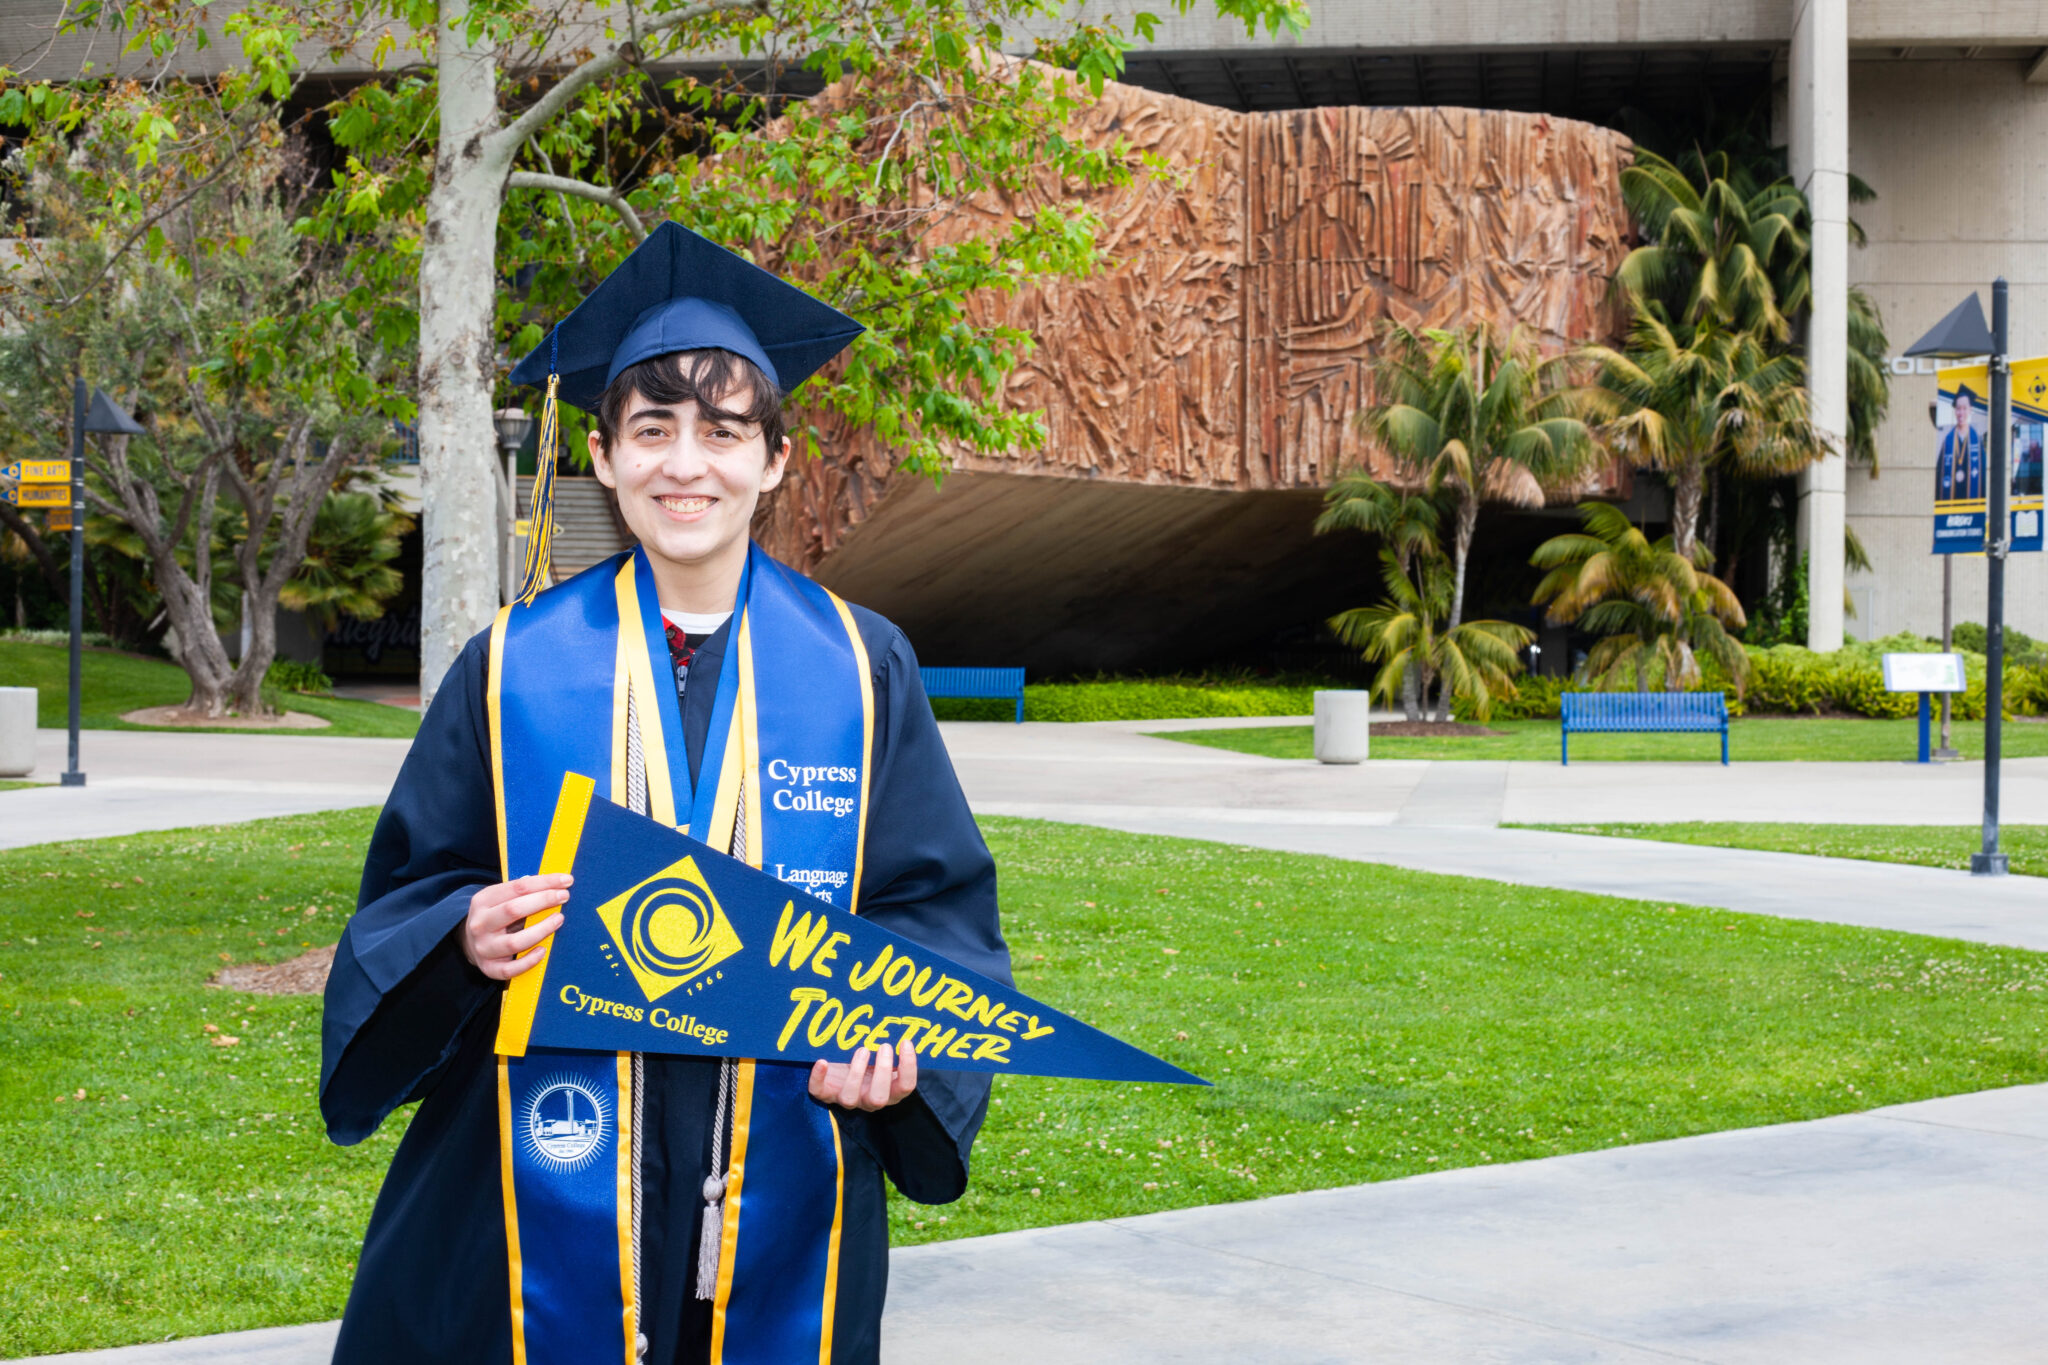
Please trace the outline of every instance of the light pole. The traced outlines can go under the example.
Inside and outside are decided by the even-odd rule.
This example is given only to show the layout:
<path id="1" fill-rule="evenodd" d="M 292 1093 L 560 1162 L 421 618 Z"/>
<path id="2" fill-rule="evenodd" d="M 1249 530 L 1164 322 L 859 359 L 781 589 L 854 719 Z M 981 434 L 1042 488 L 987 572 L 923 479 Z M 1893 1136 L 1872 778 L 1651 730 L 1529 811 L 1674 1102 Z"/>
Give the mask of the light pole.
<path id="1" fill-rule="evenodd" d="M 2010 539 L 2006 481 L 2007 454 L 2010 436 L 2010 370 L 2008 350 L 2009 313 L 2007 280 L 2000 276 L 1992 285 L 1992 318 L 1987 328 L 1981 305 L 1974 291 L 1904 354 L 1959 359 L 1987 356 L 1991 405 L 1988 438 L 1988 494 L 1984 544 L 1987 566 L 1985 765 L 1981 851 L 1971 855 L 1971 873 L 1982 877 L 2008 874 L 2008 858 L 1999 848 L 2002 713 L 2003 625 L 2005 566 Z M 1958 431 L 1958 451 L 1967 450 L 1967 432 Z"/>
<path id="2" fill-rule="evenodd" d="M 518 456 L 533 428 L 534 419 L 517 406 L 495 411 L 493 418 L 498 443 L 505 460 L 505 486 L 508 510 L 501 570 L 501 602 L 510 603 L 517 590 L 518 568 L 516 559 L 517 519 L 518 506 L 516 465 Z"/>
<path id="3" fill-rule="evenodd" d="M 71 454 L 72 521 L 69 599 L 68 769 L 60 776 L 62 786 L 85 786 L 85 773 L 79 768 L 82 689 L 82 610 L 85 521 L 84 496 L 84 434 L 142 435 L 143 427 L 96 388 L 88 402 L 86 382 L 80 377 L 74 379 Z"/>

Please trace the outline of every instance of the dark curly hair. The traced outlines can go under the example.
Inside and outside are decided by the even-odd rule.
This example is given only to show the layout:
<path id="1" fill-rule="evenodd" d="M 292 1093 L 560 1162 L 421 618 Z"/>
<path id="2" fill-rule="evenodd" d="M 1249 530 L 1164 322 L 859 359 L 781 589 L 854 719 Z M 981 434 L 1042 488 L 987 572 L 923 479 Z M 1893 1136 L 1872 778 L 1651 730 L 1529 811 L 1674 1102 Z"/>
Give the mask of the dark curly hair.
<path id="1" fill-rule="evenodd" d="M 664 354 L 638 363 L 622 371 L 602 393 L 595 413 L 600 441 L 608 455 L 612 449 L 628 398 L 636 392 L 649 402 L 670 407 L 694 401 L 706 416 L 727 422 L 753 424 L 761 430 L 771 462 L 779 453 L 786 434 L 782 391 L 756 364 L 734 352 L 714 348 Z"/>

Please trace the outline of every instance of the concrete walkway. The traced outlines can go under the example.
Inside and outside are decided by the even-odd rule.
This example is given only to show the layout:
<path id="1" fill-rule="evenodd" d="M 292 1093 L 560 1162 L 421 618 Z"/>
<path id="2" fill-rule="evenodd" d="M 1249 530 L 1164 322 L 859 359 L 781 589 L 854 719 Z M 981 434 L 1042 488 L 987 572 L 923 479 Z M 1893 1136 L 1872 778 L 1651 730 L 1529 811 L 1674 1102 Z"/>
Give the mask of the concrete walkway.
<path id="1" fill-rule="evenodd" d="M 1979 817 L 1981 764 L 1833 763 L 1690 764 L 1376 761 L 1350 767 L 1270 759 L 1148 737 L 1139 727 L 1271 723 L 1233 722 L 1122 722 L 1098 725 L 948 723 L 941 728 L 973 807 L 980 813 L 1050 819 L 1393 864 L 1418 870 L 1940 935 L 2048 950 L 2048 887 L 2034 877 L 1989 881 L 1939 869 L 1498 828 L 1503 821 L 1566 823 L 1703 819 L 1975 824 Z M 91 731 L 86 748 L 87 788 L 0 792 L 0 848 L 371 804 L 382 801 L 406 752 L 406 740 Z M 2006 819 L 2048 824 L 2048 758 L 2006 764 Z M 46 774 L 62 768 L 63 732 L 39 733 L 39 763 Z"/>
<path id="2" fill-rule="evenodd" d="M 329 738 L 300 734 L 192 734 L 140 731 L 86 731 L 81 738 L 81 766 L 88 780 L 84 788 L 43 787 L 0 792 L 0 848 L 306 813 L 383 803 L 411 742 L 403 739 Z M 38 730 L 36 779 L 52 782 L 65 769 L 68 737 L 64 730 Z"/>
<path id="3" fill-rule="evenodd" d="M 2044 1359 L 2037 1290 L 2048 1265 L 2038 1230 L 2048 1218 L 2048 1087 L 2032 1086 L 1882 1109 L 1867 1113 L 1262 1200 L 924 1246 L 893 1252 L 883 1358 L 890 1365 L 949 1365 L 969 1353 L 978 1365 L 1315 1365 L 1319 1362 L 1641 1365 L 1678 1361 L 1733 1365 L 1879 1365 L 1947 1361 L 2015 1365 Z M 332 1323 L 44 1359 L 114 1365 L 311 1365 L 328 1359 Z"/>
<path id="4" fill-rule="evenodd" d="M 972 1350 L 978 1365 L 1319 1362 L 1872 1362 L 1953 1359 L 1988 1365 L 2045 1359 L 2033 1293 L 2048 1271 L 2038 1229 L 2048 1218 L 2048 1087 L 2029 1087 L 1798 1124 L 1280 1198 L 915 1248 L 894 1254 L 885 1358 L 892 1365 L 939 1365 Z M 1500 822 L 1713 819 L 1975 824 L 1980 768 L 1970 764 L 1594 764 L 1374 762 L 1350 768 L 1277 761 L 1146 737 L 1156 723 L 1090 726 L 946 724 L 945 738 L 976 811 L 1066 820 L 1527 883 L 2048 948 L 2048 883 L 2027 877 L 1992 883 L 1931 869 L 1501 829 Z M 0 847 L 379 802 L 407 748 L 394 740 L 95 732 L 86 737 L 87 789 L 0 792 Z M 312 1365 L 331 1351 L 331 1323 L 68 1357 L 110 1365 Z M 2048 759 L 2006 765 L 2006 818 L 2048 823 Z M 62 732 L 40 736 L 45 774 L 62 767 Z"/>

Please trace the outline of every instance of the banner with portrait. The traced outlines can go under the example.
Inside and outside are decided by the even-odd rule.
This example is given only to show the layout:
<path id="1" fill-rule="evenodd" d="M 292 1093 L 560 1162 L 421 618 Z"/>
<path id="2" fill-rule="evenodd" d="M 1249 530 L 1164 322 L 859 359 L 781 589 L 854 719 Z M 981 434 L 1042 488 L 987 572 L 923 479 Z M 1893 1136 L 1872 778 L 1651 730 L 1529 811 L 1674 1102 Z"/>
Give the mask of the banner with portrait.
<path id="1" fill-rule="evenodd" d="M 1989 379 L 1986 365 L 1941 369 L 1937 379 L 1933 553 L 1940 554 L 1983 554 L 1989 515 L 1990 429 Z M 2044 447 L 2048 447 L 2048 357 L 2012 362 L 2012 429 L 2007 461 L 2007 507 L 2011 550 L 2036 551 L 2043 549 L 2044 497 Z"/>

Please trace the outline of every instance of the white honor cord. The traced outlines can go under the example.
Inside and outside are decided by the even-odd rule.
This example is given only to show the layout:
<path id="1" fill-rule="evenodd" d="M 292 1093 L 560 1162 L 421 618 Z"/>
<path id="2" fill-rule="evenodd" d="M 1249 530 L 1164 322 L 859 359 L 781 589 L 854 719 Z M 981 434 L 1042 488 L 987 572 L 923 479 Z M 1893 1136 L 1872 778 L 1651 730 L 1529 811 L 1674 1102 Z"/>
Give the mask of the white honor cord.
<path id="1" fill-rule="evenodd" d="M 702 1189 L 706 1205 L 702 1212 L 695 1297 L 708 1301 L 715 1300 L 722 1252 L 723 1200 L 725 1189 L 723 1151 L 736 1062 L 726 1058 L 720 1064 L 718 1093 L 714 1110 L 714 1126 L 710 1172 Z"/>
<path id="2" fill-rule="evenodd" d="M 714 1110 L 714 1128 L 709 1172 L 702 1188 L 706 1206 L 701 1215 L 696 1298 L 708 1301 L 715 1300 L 722 1249 L 723 1201 L 726 1186 L 725 1141 L 737 1064 L 733 1059 L 723 1059 L 720 1064 L 719 1087 Z M 746 862 L 748 850 L 748 834 L 745 818 L 747 792 L 744 778 L 739 787 L 733 839 L 730 846 L 732 855 Z"/>
<path id="3" fill-rule="evenodd" d="M 632 1117 L 632 1149 L 631 1158 L 632 1280 L 636 1322 L 635 1359 L 644 1359 L 649 1349 L 649 1341 L 644 1329 L 644 1300 L 642 1296 L 641 1247 L 643 1120 L 644 1059 L 642 1053 L 631 1053 Z"/>

